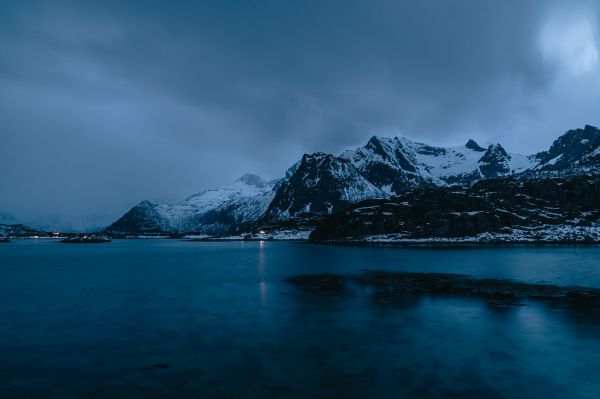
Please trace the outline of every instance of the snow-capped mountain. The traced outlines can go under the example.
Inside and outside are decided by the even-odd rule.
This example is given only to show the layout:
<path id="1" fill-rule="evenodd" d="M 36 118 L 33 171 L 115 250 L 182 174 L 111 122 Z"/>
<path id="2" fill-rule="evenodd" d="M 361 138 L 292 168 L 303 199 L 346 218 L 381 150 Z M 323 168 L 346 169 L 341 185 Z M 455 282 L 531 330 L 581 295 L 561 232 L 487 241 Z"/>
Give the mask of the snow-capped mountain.
<path id="1" fill-rule="evenodd" d="M 230 184 L 216 189 L 207 190 L 193 195 L 180 202 L 172 203 L 156 203 L 144 200 L 135 206 L 116 222 L 109 226 L 108 231 L 116 233 L 175 232 L 193 232 L 222 233 L 239 228 L 258 219 L 264 213 L 275 194 L 274 189 L 278 181 L 266 181 L 258 176 L 251 174 L 246 174 Z"/>
<path id="2" fill-rule="evenodd" d="M 600 129 L 587 125 L 582 129 L 578 129 L 570 130 L 553 142 L 549 150 L 538 153 L 533 156 L 537 164 L 529 170 L 525 175 L 529 178 L 548 175 L 559 176 L 579 174 L 596 174 L 600 173 Z"/>
<path id="3" fill-rule="evenodd" d="M 384 198 L 403 193 L 414 188 L 454 185 L 469 185 L 481 179 L 502 177 L 522 172 L 536 165 L 534 156 L 507 153 L 500 144 L 491 145 L 486 151 L 471 139 L 465 146 L 450 148 L 435 147 L 403 138 L 388 138 L 373 136 L 364 147 L 343 152 L 340 156 L 321 153 L 305 155 L 289 177 L 283 181 L 263 220 L 269 222 L 296 217 L 309 212 L 328 214 L 340 209 L 347 205 L 369 198 Z"/>
<path id="4" fill-rule="evenodd" d="M 107 230 L 117 232 L 187 232 L 220 233 L 264 225 L 272 225 L 288 220 L 311 218 L 315 221 L 315 215 L 329 214 L 358 201 L 374 198 L 386 198 L 404 193 L 415 188 L 426 188 L 458 185 L 469 186 L 480 180 L 501 178 L 511 176 L 525 180 L 551 176 L 569 176 L 585 174 L 600 174 L 600 129 L 586 125 L 584 129 L 570 130 L 556 140 L 549 150 L 531 155 L 524 155 L 507 152 L 499 143 L 484 148 L 471 139 L 463 146 L 449 148 L 437 147 L 400 137 L 390 138 L 373 136 L 365 146 L 336 155 L 321 153 L 306 154 L 287 171 L 283 180 L 267 182 L 254 175 L 246 175 L 230 185 L 196 194 L 178 203 L 156 203 L 145 201 L 138 204 Z"/>
<path id="5" fill-rule="evenodd" d="M 269 207 L 265 216 L 268 221 L 286 219 L 301 213 L 329 213 L 333 210 L 364 199 L 376 197 L 386 197 L 385 193 L 371 183 L 360 173 L 352 162 L 344 158 L 322 153 L 305 154 L 299 162 L 291 168 L 292 172 L 282 183 Z"/>
<path id="6" fill-rule="evenodd" d="M 523 171 L 530 167 L 534 164 L 533 158 L 517 154 L 510 154 L 505 151 L 500 144 L 492 145 L 486 150 L 479 146 L 474 140 L 470 140 L 463 146 L 450 148 L 436 147 L 404 138 L 386 138 L 373 136 L 365 146 L 358 149 L 344 152 L 341 156 L 352 161 L 359 171 L 378 187 L 389 194 L 398 194 L 415 187 L 434 186 L 441 186 L 451 184 L 469 184 L 481 179 L 505 176 Z"/>

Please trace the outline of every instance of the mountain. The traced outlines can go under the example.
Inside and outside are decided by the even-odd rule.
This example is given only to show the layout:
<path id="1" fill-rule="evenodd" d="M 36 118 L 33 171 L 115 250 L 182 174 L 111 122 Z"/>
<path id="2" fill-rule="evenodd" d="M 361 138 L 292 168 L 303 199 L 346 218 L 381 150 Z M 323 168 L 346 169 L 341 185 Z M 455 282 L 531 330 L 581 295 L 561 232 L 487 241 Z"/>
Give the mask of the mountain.
<path id="1" fill-rule="evenodd" d="M 310 236 L 312 241 L 365 241 L 380 242 L 457 241 L 600 241 L 600 177 L 577 176 L 568 178 L 519 181 L 513 178 L 480 181 L 469 187 L 441 187 L 417 189 L 389 199 L 377 199 L 360 202 L 324 218 Z"/>
<path id="2" fill-rule="evenodd" d="M 0 224 L 9 225 L 22 225 L 27 226 L 39 232 L 55 232 L 78 233 L 101 232 L 115 219 L 109 215 L 88 215 L 66 214 L 59 214 L 39 216 L 20 217 L 18 218 L 8 213 L 0 212 Z"/>
<path id="3" fill-rule="evenodd" d="M 111 223 L 110 216 L 90 215 L 83 215 L 79 216 L 69 215 L 56 215 L 54 216 L 24 219 L 24 223 L 36 229 L 44 231 L 63 232 L 84 233 L 97 232 L 102 231 Z"/>
<path id="4" fill-rule="evenodd" d="M 23 237 L 35 235 L 43 235 L 44 233 L 30 227 L 20 224 L 0 224 L 0 237 L 9 237 L 14 236 L 19 237 Z"/>
<path id="5" fill-rule="evenodd" d="M 501 179 L 512 176 L 519 180 L 525 180 L 583 175 L 600 175 L 600 129 L 590 126 L 580 129 L 570 130 L 553 142 L 548 150 L 530 156 L 508 152 L 498 143 L 483 147 L 471 139 L 465 145 L 451 148 L 437 147 L 400 137 L 389 138 L 374 136 L 363 146 L 337 155 L 321 153 L 306 154 L 287 171 L 285 177 L 278 181 L 267 182 L 255 175 L 245 175 L 229 186 L 203 192 L 176 203 L 155 203 L 144 200 L 107 229 L 113 232 L 135 233 L 152 232 L 198 232 L 216 234 L 252 229 L 262 225 L 274 229 L 285 224 L 289 228 L 296 226 L 313 227 L 323 215 L 330 214 L 359 201 L 375 198 L 384 199 L 416 189 L 456 186 L 471 186 L 480 180 Z"/>
<path id="6" fill-rule="evenodd" d="M 368 198 L 379 197 L 386 197 L 385 193 L 376 187 L 359 172 L 352 162 L 346 159 L 329 154 L 316 153 L 314 154 L 305 154 L 299 163 L 293 167 L 291 175 L 282 182 L 266 212 L 265 219 L 270 220 L 284 220 L 303 213 L 312 213 L 325 214 L 349 204 Z"/>
<path id="7" fill-rule="evenodd" d="M 549 150 L 538 153 L 533 156 L 537 164 L 523 175 L 524 178 L 530 178 L 556 176 L 563 176 L 587 174 L 600 174 L 600 129 L 587 125 L 582 129 L 578 129 L 570 130 L 553 142 Z"/>
<path id="8" fill-rule="evenodd" d="M 534 158 L 517 154 L 509 154 L 498 144 L 492 145 L 486 150 L 480 147 L 475 141 L 471 140 L 464 146 L 452 148 L 435 147 L 403 138 L 386 138 L 373 136 L 364 147 L 343 152 L 340 156 L 321 153 L 305 154 L 290 176 L 284 180 L 262 220 L 266 222 L 302 217 L 309 213 L 329 214 L 349 204 L 368 198 L 384 198 L 416 188 L 463 184 L 471 184 L 481 179 L 502 177 L 521 172 L 534 165 Z"/>
<path id="9" fill-rule="evenodd" d="M 147 201 L 140 202 L 118 220 L 107 228 L 108 233 L 137 233 L 186 232 L 225 233 L 239 229 L 256 220 L 264 213 L 275 194 L 274 189 L 278 181 L 266 181 L 258 176 L 251 174 L 246 174 L 230 184 L 216 189 L 207 190 L 193 195 L 180 202 L 170 203 L 158 203 Z"/>
<path id="10" fill-rule="evenodd" d="M 365 176 L 378 187 L 391 194 L 398 194 L 415 187 L 438 186 L 452 184 L 468 184 L 483 178 L 498 177 L 521 172 L 534 165 L 532 157 L 508 153 L 498 144 L 492 145 L 486 150 L 481 147 L 473 140 L 469 140 L 464 146 L 448 148 L 436 147 L 404 138 L 388 138 L 373 136 L 366 145 L 358 149 L 344 152 L 341 156 L 352 161 L 361 172 Z"/>

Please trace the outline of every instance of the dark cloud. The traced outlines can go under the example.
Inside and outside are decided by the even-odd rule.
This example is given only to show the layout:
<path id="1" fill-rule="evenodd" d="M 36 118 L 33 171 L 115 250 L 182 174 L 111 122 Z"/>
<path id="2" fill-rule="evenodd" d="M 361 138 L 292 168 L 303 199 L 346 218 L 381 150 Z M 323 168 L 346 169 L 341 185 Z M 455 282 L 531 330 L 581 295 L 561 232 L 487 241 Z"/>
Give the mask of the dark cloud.
<path id="1" fill-rule="evenodd" d="M 399 134 L 441 145 L 459 145 L 471 136 L 482 141 L 499 141 L 514 152 L 532 152 L 545 148 L 562 131 L 588 123 L 600 124 L 599 9 L 593 1 L 455 1 L 386 1 L 169 1 L 39 2 L 3 1 L 0 10 L 0 82 L 1 158 L 5 167 L 0 178 L 0 210 L 28 217 L 58 213 L 115 215 L 142 198 L 178 198 L 207 187 L 222 184 L 249 170 L 276 178 L 303 153 L 318 150 L 336 152 L 365 141 L 371 134 Z"/>

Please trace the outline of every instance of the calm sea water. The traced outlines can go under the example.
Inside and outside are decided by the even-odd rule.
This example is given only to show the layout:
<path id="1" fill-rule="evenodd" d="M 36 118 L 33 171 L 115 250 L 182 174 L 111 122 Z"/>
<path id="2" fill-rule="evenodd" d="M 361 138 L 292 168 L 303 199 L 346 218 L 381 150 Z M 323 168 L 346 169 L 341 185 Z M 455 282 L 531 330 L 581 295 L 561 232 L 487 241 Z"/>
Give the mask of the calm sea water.
<path id="1" fill-rule="evenodd" d="M 238 398 L 362 398 L 600 398 L 600 322 L 596 314 L 559 311 L 542 304 L 505 309 L 493 308 L 476 299 L 419 297 L 407 303 L 383 305 L 365 296 L 326 296 L 301 291 L 281 280 L 287 276 L 324 272 L 350 274 L 363 269 L 465 273 L 480 277 L 510 278 L 523 281 L 600 287 L 600 248 L 584 247 L 539 248 L 431 249 L 354 248 L 275 242 L 186 242 L 171 240 L 117 240 L 108 244 L 66 245 L 47 240 L 20 240 L 0 246 L 0 398 Z"/>

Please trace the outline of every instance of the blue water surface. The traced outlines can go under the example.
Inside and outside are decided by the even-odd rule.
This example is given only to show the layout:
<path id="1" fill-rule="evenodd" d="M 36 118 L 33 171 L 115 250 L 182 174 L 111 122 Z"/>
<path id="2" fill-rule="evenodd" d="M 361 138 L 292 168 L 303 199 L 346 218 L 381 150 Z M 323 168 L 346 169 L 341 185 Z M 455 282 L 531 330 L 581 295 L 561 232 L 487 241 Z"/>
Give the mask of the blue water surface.
<path id="1" fill-rule="evenodd" d="M 531 282 L 600 287 L 600 247 L 520 247 L 447 249 L 373 248 L 341 247 L 279 242 L 188 242 L 173 240 L 118 240 L 104 244 L 60 244 L 54 240 L 20 240 L 0 245 L 0 398 L 489 398 L 600 398 L 600 319 L 597 312 L 557 309 L 540 302 L 512 308 L 494 308 L 477 299 L 420 296 L 400 303 L 381 304 L 367 295 L 323 295 L 300 291 L 282 279 L 299 274 L 328 273 L 354 274 L 364 269 L 458 273 Z"/>

